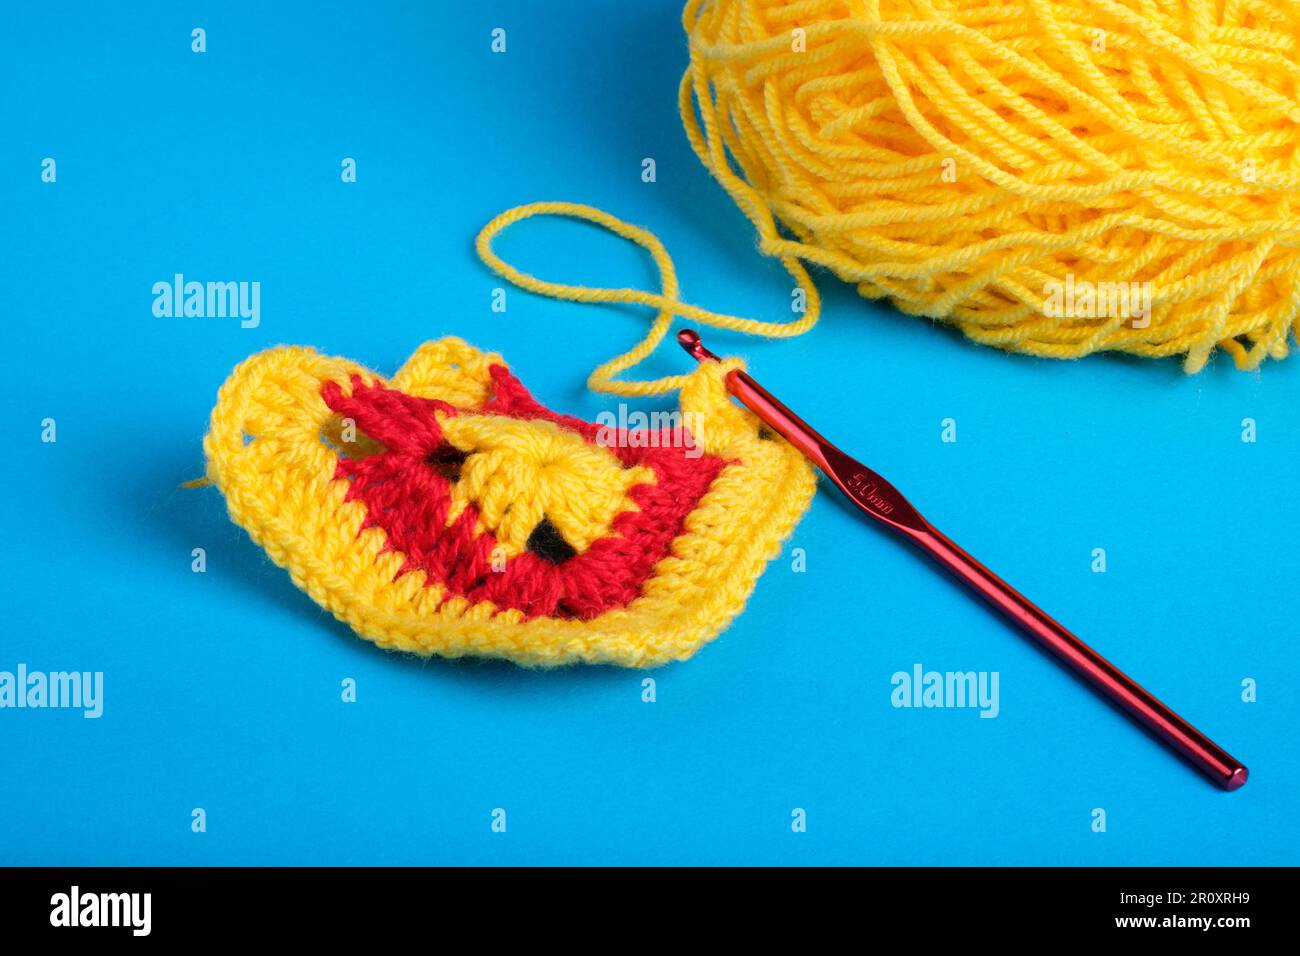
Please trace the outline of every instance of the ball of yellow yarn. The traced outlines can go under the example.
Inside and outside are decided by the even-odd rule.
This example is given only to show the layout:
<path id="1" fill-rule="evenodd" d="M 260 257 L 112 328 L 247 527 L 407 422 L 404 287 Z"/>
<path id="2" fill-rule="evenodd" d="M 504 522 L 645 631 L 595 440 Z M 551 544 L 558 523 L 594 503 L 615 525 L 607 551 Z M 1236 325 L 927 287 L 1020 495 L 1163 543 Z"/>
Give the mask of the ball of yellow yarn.
<path id="1" fill-rule="evenodd" d="M 1300 95 L 1300 2 L 1280 0 L 691 0 L 683 15 L 692 57 L 681 87 L 682 119 L 695 151 L 755 224 L 765 254 L 824 265 L 869 298 L 887 298 L 905 312 L 949 321 L 976 342 L 1059 359 L 1113 349 L 1145 356 L 1184 355 L 1186 370 L 1199 372 L 1217 345 L 1245 369 L 1288 354 L 1287 331 L 1300 327 Z"/>

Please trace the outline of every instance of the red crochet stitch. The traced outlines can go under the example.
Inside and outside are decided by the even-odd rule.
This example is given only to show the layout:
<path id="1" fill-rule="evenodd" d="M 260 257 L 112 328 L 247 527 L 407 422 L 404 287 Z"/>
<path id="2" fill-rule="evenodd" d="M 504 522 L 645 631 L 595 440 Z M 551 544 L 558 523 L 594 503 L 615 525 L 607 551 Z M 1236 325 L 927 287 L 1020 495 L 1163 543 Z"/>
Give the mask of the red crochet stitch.
<path id="1" fill-rule="evenodd" d="M 528 550 L 509 559 L 503 570 L 493 570 L 492 558 L 498 542 L 491 532 L 475 533 L 480 514 L 472 504 L 448 524 L 452 488 L 468 455 L 446 442 L 434 411 L 455 416 L 459 410 L 445 402 L 417 397 L 353 376 L 350 398 L 335 381 L 322 387 L 322 398 L 333 411 L 356 422 L 358 429 L 383 446 L 383 451 L 360 458 L 340 457 L 334 479 L 350 481 L 347 499 L 363 501 L 368 513 L 363 528 L 379 526 L 387 536 L 386 548 L 406 556 L 399 575 L 416 569 L 426 572 L 426 585 L 444 584 L 448 597 L 461 596 L 473 603 L 491 600 L 499 609 L 516 608 L 529 618 L 544 616 L 588 620 L 634 600 L 692 511 L 725 464 L 716 456 L 689 457 L 681 435 L 664 430 L 655 440 L 628 440 L 625 432 L 605 448 L 624 468 L 643 466 L 653 470 L 655 481 L 633 485 L 628 494 L 638 508 L 617 515 L 609 533 L 578 553 L 544 518 L 529 537 Z M 489 399 L 476 413 L 550 422 L 579 434 L 594 446 L 603 426 L 555 413 L 538 404 L 506 367 L 495 365 L 490 368 L 492 387 Z"/>

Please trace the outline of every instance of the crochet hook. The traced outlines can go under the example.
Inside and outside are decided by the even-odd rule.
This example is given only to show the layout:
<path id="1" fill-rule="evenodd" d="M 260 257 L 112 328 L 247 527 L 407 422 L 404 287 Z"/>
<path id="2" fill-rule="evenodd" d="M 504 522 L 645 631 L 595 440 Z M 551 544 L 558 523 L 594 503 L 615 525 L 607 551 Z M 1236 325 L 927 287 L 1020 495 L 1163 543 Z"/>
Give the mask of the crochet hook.
<path id="1" fill-rule="evenodd" d="M 920 548 L 1019 627 L 1066 666 L 1224 789 L 1235 790 L 1247 781 L 1248 769 L 1167 707 L 1145 689 L 931 525 L 892 485 L 825 439 L 741 369 L 728 370 L 724 379 L 729 392 L 790 444 L 814 462 L 858 508 Z M 705 347 L 696 331 L 687 329 L 677 334 L 680 345 L 699 362 L 720 360 Z"/>

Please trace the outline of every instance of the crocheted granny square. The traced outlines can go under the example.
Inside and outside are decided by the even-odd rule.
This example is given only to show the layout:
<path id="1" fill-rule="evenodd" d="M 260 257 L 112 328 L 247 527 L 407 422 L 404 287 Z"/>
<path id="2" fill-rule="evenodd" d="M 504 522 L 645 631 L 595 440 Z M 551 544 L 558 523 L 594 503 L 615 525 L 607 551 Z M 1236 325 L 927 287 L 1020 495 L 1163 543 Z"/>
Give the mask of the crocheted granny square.
<path id="1" fill-rule="evenodd" d="M 226 497 L 231 518 L 321 606 L 377 645 L 425 655 L 498 657 L 540 666 L 580 661 L 642 667 L 686 658 L 721 631 L 742 608 L 761 572 L 810 503 L 816 479 L 806 459 L 729 398 L 722 377 L 739 362 L 705 363 L 692 372 L 680 394 L 681 416 L 663 427 L 630 430 L 556 414 L 536 402 L 497 354 L 486 354 L 453 337 L 423 344 L 390 382 L 350 361 L 300 347 L 278 347 L 240 363 L 220 391 L 205 444 L 208 477 Z"/>

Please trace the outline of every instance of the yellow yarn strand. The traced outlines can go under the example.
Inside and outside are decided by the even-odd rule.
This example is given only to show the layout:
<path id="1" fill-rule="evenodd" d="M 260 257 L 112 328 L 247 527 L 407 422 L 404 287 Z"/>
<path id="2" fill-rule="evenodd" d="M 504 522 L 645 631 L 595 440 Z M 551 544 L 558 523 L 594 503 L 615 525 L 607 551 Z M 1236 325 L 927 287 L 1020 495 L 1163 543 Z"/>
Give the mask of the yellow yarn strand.
<path id="1" fill-rule="evenodd" d="M 763 254 L 823 265 L 871 299 L 887 298 L 905 312 L 946 320 L 977 342 L 1036 355 L 1067 359 L 1109 349 L 1145 356 L 1184 355 L 1187 372 L 1198 372 L 1218 345 L 1243 369 L 1288 354 L 1287 331 L 1300 332 L 1300 222 L 1292 209 L 1300 184 L 1300 3 L 1281 0 L 689 0 L 683 16 L 691 60 L 679 88 L 679 110 L 691 147 L 755 226 Z M 1049 314 L 1048 290 L 1066 285 L 1110 290 L 1149 282 L 1150 314 Z"/>
<path id="2" fill-rule="evenodd" d="M 768 322 L 710 311 L 681 301 L 675 266 L 664 245 L 652 232 L 630 224 L 592 206 L 568 202 L 540 202 L 514 207 L 498 215 L 481 230 L 476 240 L 476 251 L 485 264 L 519 288 L 558 299 L 578 302 L 644 305 L 658 310 L 649 332 L 635 347 L 597 367 L 586 382 L 593 391 L 624 396 L 649 396 L 682 389 L 690 377 L 686 374 L 645 381 L 616 380 L 614 376 L 638 364 L 655 350 L 666 334 L 675 315 L 703 325 L 774 338 L 798 336 L 817 323 L 821 299 L 804 266 L 796 257 L 783 257 L 781 261 L 805 296 L 806 309 L 801 318 L 784 322 Z M 492 240 L 512 224 L 531 217 L 548 215 L 572 218 L 595 224 L 646 249 L 655 263 L 660 276 L 661 293 L 628 288 L 601 288 L 550 282 L 525 273 L 501 259 L 492 248 Z"/>

